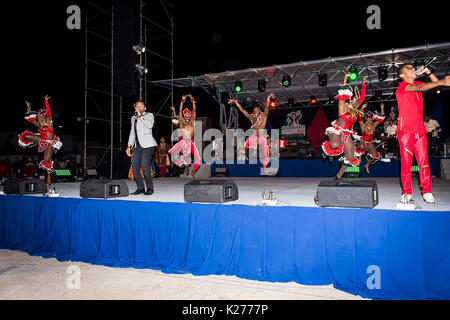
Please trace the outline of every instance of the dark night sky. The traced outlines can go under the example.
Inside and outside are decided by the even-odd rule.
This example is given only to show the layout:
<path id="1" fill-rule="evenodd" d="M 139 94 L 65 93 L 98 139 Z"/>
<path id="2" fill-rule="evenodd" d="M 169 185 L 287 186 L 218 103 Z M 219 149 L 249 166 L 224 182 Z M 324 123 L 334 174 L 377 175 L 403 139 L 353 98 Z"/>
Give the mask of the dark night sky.
<path id="1" fill-rule="evenodd" d="M 434 2 L 431 8 L 395 1 L 336 1 L 329 3 L 318 1 L 269 1 L 176 1 L 174 9 L 175 77 L 193 76 L 207 73 L 296 62 L 306 60 L 411 46 L 448 41 L 448 19 L 443 6 Z M 3 11 L 2 27 L 3 53 L 7 53 L 3 60 L 3 74 L 7 84 L 3 96 L 5 115 L 4 128 L 11 129 L 23 128 L 24 99 L 30 99 L 36 109 L 43 104 L 43 96 L 47 93 L 51 95 L 54 112 L 64 113 L 65 117 L 72 119 L 82 114 L 84 103 L 83 83 L 84 41 L 84 30 L 67 30 L 66 25 L 66 7 L 72 4 L 79 4 L 84 10 L 84 1 L 15 1 Z M 371 3 L 381 6 L 381 30 L 367 30 L 366 25 L 366 9 Z M 157 79 L 159 75 L 151 74 L 151 79 Z"/>

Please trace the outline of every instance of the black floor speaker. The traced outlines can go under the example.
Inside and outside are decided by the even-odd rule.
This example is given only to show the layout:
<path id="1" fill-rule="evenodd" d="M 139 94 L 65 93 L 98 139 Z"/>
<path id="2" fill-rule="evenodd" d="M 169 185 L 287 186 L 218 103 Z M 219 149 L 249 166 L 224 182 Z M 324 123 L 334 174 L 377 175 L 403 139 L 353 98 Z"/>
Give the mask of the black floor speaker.
<path id="1" fill-rule="evenodd" d="M 125 181 L 121 180 L 94 179 L 90 179 L 85 181 L 80 184 L 80 196 L 87 198 L 108 198 L 125 197 L 129 195 L 129 191 L 128 186 Z"/>
<path id="2" fill-rule="evenodd" d="M 220 203 L 237 200 L 239 198 L 237 186 L 234 181 L 228 180 L 194 180 L 185 184 L 184 189 L 184 198 L 185 202 L 197 202 L 216 203 Z"/>
<path id="3" fill-rule="evenodd" d="M 7 181 L 5 185 L 3 190 L 5 194 L 45 194 L 47 191 L 47 186 L 44 181 L 36 178 L 18 178 L 16 179 L 11 179 Z"/>
<path id="4" fill-rule="evenodd" d="M 377 185 L 375 181 L 371 181 L 343 180 L 339 181 L 331 180 L 322 180 L 317 187 L 317 192 L 315 201 L 318 206 L 327 207 L 339 207 L 362 208 L 374 208 L 378 203 L 379 199 Z"/>

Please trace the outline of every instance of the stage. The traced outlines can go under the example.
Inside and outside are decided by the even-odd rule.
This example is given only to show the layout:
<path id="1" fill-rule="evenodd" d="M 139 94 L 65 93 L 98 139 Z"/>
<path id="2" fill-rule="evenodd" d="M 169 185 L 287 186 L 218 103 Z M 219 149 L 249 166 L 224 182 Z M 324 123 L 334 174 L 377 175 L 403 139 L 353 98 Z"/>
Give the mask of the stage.
<path id="1" fill-rule="evenodd" d="M 261 177 L 257 178 L 211 178 L 216 179 L 230 179 L 236 182 L 239 192 L 239 200 L 222 204 L 185 203 L 183 196 L 184 185 L 190 179 L 170 178 L 154 178 L 155 193 L 151 196 L 141 195 L 110 199 L 86 199 L 79 196 L 79 183 L 58 183 L 53 185 L 62 193 L 60 197 L 50 198 L 39 195 L 0 195 L 0 248 L 26 251 L 30 254 L 56 258 L 61 261 L 80 261 L 109 266 L 158 269 L 168 273 L 191 273 L 195 275 L 224 274 L 252 280 L 285 282 L 292 281 L 307 285 L 324 285 L 333 284 L 335 288 L 367 298 L 380 299 L 450 299 L 450 180 L 434 178 L 432 183 L 436 204 L 427 204 L 421 199 L 417 179 L 413 179 L 414 199 L 421 208 L 413 211 L 394 210 L 401 194 L 399 178 L 360 178 L 376 180 L 379 193 L 379 204 L 373 209 L 325 208 L 316 206 L 314 199 L 318 183 L 325 178 L 300 178 Z M 280 204 L 276 206 L 260 206 L 262 191 L 271 191 Z M 135 190 L 135 182 L 126 180 L 131 193 Z"/>

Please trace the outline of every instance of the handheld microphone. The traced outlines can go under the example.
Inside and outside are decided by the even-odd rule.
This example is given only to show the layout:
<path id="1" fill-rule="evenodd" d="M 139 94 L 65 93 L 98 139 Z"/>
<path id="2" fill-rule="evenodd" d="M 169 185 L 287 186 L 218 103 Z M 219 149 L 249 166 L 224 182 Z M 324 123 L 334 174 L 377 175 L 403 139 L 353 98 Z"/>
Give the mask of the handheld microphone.
<path id="1" fill-rule="evenodd" d="M 437 57 L 434 57 L 434 58 L 429 61 L 429 62 L 424 65 L 422 70 L 420 71 L 416 70 L 416 74 L 418 75 L 422 74 L 424 69 L 428 67 L 436 58 L 437 60 Z"/>

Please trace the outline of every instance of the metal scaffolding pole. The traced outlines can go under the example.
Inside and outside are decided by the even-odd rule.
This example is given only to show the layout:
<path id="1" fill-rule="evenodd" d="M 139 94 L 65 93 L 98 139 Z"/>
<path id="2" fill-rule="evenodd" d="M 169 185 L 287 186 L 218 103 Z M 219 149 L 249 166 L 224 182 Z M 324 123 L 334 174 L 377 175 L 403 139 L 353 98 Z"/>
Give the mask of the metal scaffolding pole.
<path id="1" fill-rule="evenodd" d="M 114 139 L 114 131 L 113 133 L 114 127 L 114 4 L 111 4 L 111 93 L 110 97 L 111 103 L 111 110 L 110 133 L 110 179 L 114 178 L 113 177 L 113 161 Z"/>
<path id="2" fill-rule="evenodd" d="M 88 92 L 87 87 L 88 73 L 87 75 L 88 69 L 87 65 L 88 61 L 88 14 L 86 9 L 85 18 L 85 76 L 84 105 L 84 120 L 83 118 L 84 126 L 84 130 L 83 153 L 83 175 L 85 179 L 87 176 L 87 94 Z"/>

